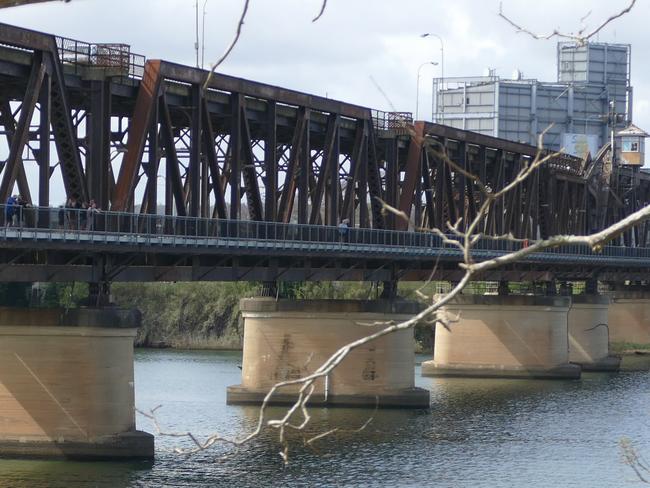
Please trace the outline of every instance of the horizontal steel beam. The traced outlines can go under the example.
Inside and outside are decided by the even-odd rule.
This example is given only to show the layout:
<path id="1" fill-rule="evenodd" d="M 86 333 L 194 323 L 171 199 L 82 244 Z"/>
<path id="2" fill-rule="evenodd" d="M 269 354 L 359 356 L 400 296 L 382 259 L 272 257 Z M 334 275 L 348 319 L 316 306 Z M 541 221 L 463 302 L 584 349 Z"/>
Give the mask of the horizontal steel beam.
<path id="1" fill-rule="evenodd" d="M 310 108 L 310 109 L 329 113 L 337 113 L 343 116 L 359 119 L 370 119 L 371 109 L 343 102 L 275 86 L 221 74 L 213 74 L 210 79 L 209 87 L 217 90 L 240 94 L 265 100 L 270 100 L 291 105 Z M 171 80 L 194 84 L 203 84 L 208 76 L 208 71 L 165 61 L 160 61 L 161 65 L 160 70 L 164 78 Z"/>

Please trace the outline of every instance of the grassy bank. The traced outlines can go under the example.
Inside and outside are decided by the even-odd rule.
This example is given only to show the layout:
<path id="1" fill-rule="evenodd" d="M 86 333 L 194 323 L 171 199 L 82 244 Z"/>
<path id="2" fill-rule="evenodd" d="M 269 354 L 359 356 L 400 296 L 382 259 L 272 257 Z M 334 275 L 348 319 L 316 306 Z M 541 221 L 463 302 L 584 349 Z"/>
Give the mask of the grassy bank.
<path id="1" fill-rule="evenodd" d="M 619 342 L 618 342 L 614 342 L 610 344 L 610 351 L 615 354 L 619 354 L 623 355 L 630 354 L 637 354 L 641 353 L 650 355 L 650 344 L 646 343 Z"/>

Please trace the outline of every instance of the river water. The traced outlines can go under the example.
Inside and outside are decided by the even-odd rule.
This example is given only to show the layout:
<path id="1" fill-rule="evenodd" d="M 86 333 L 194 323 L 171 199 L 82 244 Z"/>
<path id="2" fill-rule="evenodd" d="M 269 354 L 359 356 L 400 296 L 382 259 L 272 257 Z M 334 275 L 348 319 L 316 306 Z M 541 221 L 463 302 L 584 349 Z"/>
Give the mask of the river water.
<path id="1" fill-rule="evenodd" d="M 627 370 L 617 374 L 586 374 L 578 381 L 443 379 L 421 378 L 419 365 L 415 370 L 416 385 L 431 390 L 431 410 L 386 410 L 377 412 L 368 427 L 359 433 L 342 432 L 314 444 L 312 448 L 304 448 L 302 436 L 292 438 L 289 466 L 282 466 L 277 439 L 270 434 L 238 449 L 222 446 L 187 458 L 172 452 L 173 448 L 187 444 L 177 439 L 156 438 L 156 460 L 152 463 L 32 461 L 0 460 L 0 487 L 88 487 L 227 486 L 233 488 L 252 486 L 328 486 L 543 487 L 602 487 L 637 486 L 637 481 L 631 469 L 622 463 L 618 443 L 623 436 L 633 440 L 641 453 L 650 454 L 650 384 L 649 359 L 640 357 L 626 363 Z M 136 403 L 142 410 L 162 405 L 158 417 L 167 430 L 189 430 L 200 437 L 215 432 L 236 437 L 254 428 L 256 407 L 225 406 L 226 387 L 240 381 L 241 353 L 140 350 L 136 352 Z M 335 427 L 354 430 L 374 414 L 372 409 L 315 409 L 310 435 Z M 138 428 L 152 430 L 146 419 L 138 417 Z M 428 358 L 419 355 L 418 362 Z"/>

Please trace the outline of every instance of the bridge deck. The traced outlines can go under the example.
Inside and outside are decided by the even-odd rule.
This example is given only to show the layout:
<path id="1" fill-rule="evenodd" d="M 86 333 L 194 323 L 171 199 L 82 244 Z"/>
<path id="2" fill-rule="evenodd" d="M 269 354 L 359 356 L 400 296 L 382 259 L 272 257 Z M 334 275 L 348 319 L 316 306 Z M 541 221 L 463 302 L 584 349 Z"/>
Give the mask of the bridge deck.
<path id="1" fill-rule="evenodd" d="M 292 275 L 295 279 L 365 279 L 374 275 L 377 281 L 398 272 L 401 279 L 426 279 L 437 266 L 437 277 L 450 279 L 460 272 L 457 265 L 463 259 L 460 250 L 432 233 L 349 228 L 269 222 L 238 221 L 108 212 L 93 215 L 90 223 L 87 211 L 34 208 L 18 215 L 18 225 L 0 228 L 0 280 L 31 281 L 35 274 L 48 274 L 48 270 L 53 271 L 52 279 L 61 274 L 61 265 L 67 269 L 63 276 L 87 277 L 90 270 L 93 279 L 108 275 L 113 280 L 145 281 L 187 279 L 270 280 Z M 592 276 L 597 269 L 600 276 L 630 279 L 650 273 L 650 248 L 609 246 L 597 253 L 584 246 L 568 246 L 532 254 L 518 264 L 493 272 L 502 276 L 516 274 L 519 280 L 536 279 L 550 274 L 576 279 Z M 520 248 L 526 243 L 485 239 L 476 244 L 473 256 L 476 261 L 491 259 Z"/>

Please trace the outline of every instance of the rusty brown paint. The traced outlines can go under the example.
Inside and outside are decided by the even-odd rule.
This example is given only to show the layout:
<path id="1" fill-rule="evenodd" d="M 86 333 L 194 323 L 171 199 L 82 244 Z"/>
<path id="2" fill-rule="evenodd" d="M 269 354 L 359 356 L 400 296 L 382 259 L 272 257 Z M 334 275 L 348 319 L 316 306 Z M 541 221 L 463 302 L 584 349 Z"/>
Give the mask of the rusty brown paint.
<path id="1" fill-rule="evenodd" d="M 399 210 L 409 216 L 412 208 L 417 181 L 420 177 L 422 150 L 424 138 L 424 122 L 417 121 L 414 125 L 414 133 L 411 137 L 408 152 L 405 170 L 405 175 L 399 200 Z M 404 219 L 398 219 L 396 223 L 397 230 L 407 230 L 408 226 L 408 221 Z"/>
<path id="2" fill-rule="evenodd" d="M 121 166 L 113 195 L 112 209 L 118 211 L 125 211 L 129 206 L 131 197 L 133 193 L 133 188 L 149 131 L 152 115 L 158 102 L 161 80 L 160 61 L 148 61 L 145 65 L 143 78 L 137 96 L 134 112 L 129 129 L 127 144 L 127 151 Z"/>

